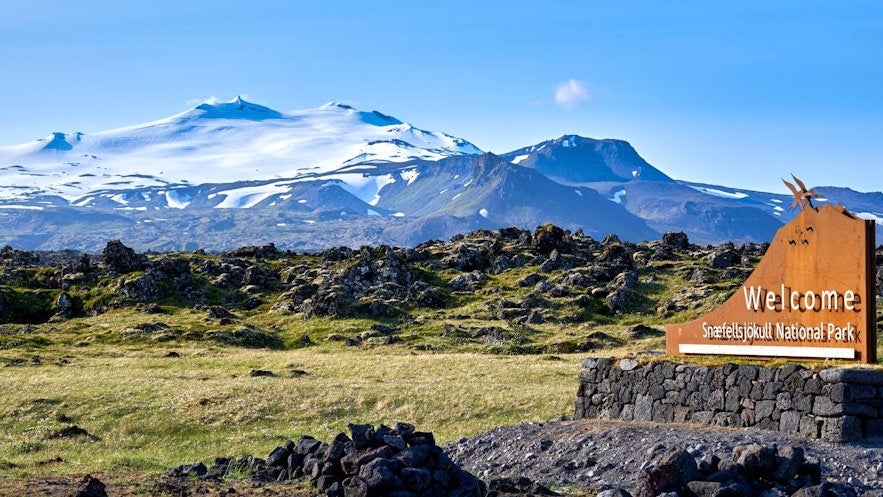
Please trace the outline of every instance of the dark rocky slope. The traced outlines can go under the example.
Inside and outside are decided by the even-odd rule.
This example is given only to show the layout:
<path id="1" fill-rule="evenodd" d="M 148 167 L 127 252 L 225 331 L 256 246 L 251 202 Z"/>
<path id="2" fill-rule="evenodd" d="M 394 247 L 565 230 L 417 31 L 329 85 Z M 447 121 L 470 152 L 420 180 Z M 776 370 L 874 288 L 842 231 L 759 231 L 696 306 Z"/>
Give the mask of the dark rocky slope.
<path id="1" fill-rule="evenodd" d="M 525 477 L 555 488 L 590 488 L 596 491 L 624 489 L 635 495 L 650 497 L 673 491 L 682 496 L 741 495 L 745 496 L 824 495 L 832 496 L 883 495 L 883 441 L 869 441 L 862 444 L 833 444 L 759 430 L 715 428 L 687 425 L 587 420 L 521 424 L 497 429 L 446 446 L 446 452 L 465 469 L 482 478 L 501 477 Z M 665 480 L 659 485 L 660 471 L 668 476 L 681 475 L 678 482 Z M 718 484 L 696 483 L 688 485 L 689 480 L 702 481 L 712 480 Z M 742 488 L 732 487 L 733 482 Z"/>

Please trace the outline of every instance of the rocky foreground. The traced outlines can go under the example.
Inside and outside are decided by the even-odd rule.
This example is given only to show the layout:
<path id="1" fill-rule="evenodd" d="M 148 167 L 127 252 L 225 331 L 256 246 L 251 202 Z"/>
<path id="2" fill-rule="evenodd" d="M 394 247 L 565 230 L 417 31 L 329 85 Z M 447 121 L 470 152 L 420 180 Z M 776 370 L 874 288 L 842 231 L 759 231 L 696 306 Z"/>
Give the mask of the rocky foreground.
<path id="1" fill-rule="evenodd" d="M 597 491 L 620 489 L 645 497 L 675 491 L 680 495 L 693 495 L 705 497 L 728 495 L 780 495 L 883 495 L 883 440 L 872 440 L 857 444 L 833 444 L 760 430 L 712 428 L 689 425 L 588 420 L 544 423 L 527 423 L 497 429 L 448 445 L 445 452 L 465 469 L 482 478 L 501 477 L 526 477 L 553 487 L 588 488 Z M 681 481 L 658 484 L 659 468 L 670 474 L 678 473 Z M 682 480 L 692 478 L 696 481 L 711 480 L 713 484 L 690 483 Z M 804 486 L 795 489 L 797 482 Z"/>
<path id="2" fill-rule="evenodd" d="M 688 425 L 588 420 L 567 420 L 502 427 L 439 448 L 430 435 L 402 422 L 394 428 L 352 425 L 350 435 L 342 434 L 327 444 L 307 436 L 281 445 L 265 457 L 219 458 L 207 464 L 195 463 L 170 470 L 164 476 L 140 483 L 134 491 L 117 482 L 106 485 L 94 477 L 32 481 L 24 488 L 0 487 L 0 494 L 94 497 L 113 495 L 200 495 L 219 496 L 247 495 L 303 497 L 312 496 L 386 496 L 409 497 L 428 495 L 496 496 L 595 495 L 607 497 L 785 497 L 883 497 L 883 440 L 872 440 L 857 444 L 834 444 L 759 430 L 711 428 Z M 235 474 L 245 479 L 236 481 L 228 477 Z"/>
<path id="3" fill-rule="evenodd" d="M 168 476 L 180 480 L 220 480 L 232 471 L 247 471 L 254 483 L 301 480 L 310 482 L 313 494 L 328 497 L 369 497 L 557 495 L 597 493 L 609 497 L 642 497 L 671 496 L 699 497 L 754 496 L 770 497 L 883 496 L 883 439 L 857 444 L 829 444 L 761 431 L 712 429 L 693 426 L 582 420 L 522 424 L 498 429 L 439 448 L 430 433 L 419 432 L 405 422 L 392 427 L 350 424 L 350 435 L 340 434 L 328 445 L 308 436 L 279 446 L 264 459 L 249 457 L 239 459 L 219 458 L 209 467 L 201 463 L 182 466 L 169 471 Z"/>

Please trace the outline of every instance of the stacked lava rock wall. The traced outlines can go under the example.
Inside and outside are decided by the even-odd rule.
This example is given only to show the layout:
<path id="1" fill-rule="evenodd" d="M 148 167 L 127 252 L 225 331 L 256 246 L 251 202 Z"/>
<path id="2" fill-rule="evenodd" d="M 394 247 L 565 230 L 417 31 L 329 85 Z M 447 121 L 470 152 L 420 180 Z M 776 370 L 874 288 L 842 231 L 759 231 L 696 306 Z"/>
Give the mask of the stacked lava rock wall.
<path id="1" fill-rule="evenodd" d="M 883 435 L 883 372 L 857 369 L 830 369 L 815 371 L 791 364 L 776 368 L 729 364 L 711 367 L 680 364 L 669 362 L 655 362 L 642 366 L 634 359 L 589 358 L 583 361 L 575 410 L 575 418 L 594 418 L 667 423 L 677 422 L 736 427 L 754 427 L 836 442 L 845 442 Z"/>

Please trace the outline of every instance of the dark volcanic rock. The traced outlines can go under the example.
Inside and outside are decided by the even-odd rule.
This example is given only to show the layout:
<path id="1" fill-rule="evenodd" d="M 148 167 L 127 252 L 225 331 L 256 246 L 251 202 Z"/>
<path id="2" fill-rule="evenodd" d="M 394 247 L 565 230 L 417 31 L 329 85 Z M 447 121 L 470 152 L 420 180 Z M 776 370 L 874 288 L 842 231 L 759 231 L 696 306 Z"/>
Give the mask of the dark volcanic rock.
<path id="1" fill-rule="evenodd" d="M 644 468 L 640 473 L 639 484 L 636 497 L 654 497 L 666 492 L 676 492 L 685 490 L 688 483 L 696 480 L 699 474 L 695 459 L 685 450 L 680 450 L 667 453 L 655 464 Z"/>
<path id="2" fill-rule="evenodd" d="M 486 247 L 477 246 L 467 243 L 459 243 L 453 250 L 452 254 L 444 258 L 442 262 L 448 267 L 462 271 L 487 270 L 491 265 L 490 252 Z"/>
<path id="3" fill-rule="evenodd" d="M 687 235 L 683 232 L 668 232 L 663 234 L 662 241 L 663 246 L 676 250 L 688 250 L 690 246 Z"/>
<path id="4" fill-rule="evenodd" d="M 570 251 L 572 240 L 570 233 L 556 226 L 549 224 L 545 224 L 536 229 L 532 238 L 532 245 L 539 254 L 547 256 L 555 250 L 562 253 L 569 253 Z"/>
<path id="5" fill-rule="evenodd" d="M 487 497 L 522 496 L 560 496 L 560 494 L 549 489 L 525 477 L 518 478 L 496 478 L 491 480 L 488 484 L 488 490 Z"/>
<path id="6" fill-rule="evenodd" d="M 77 487 L 73 495 L 75 497 L 107 497 L 106 488 L 104 483 L 90 475 L 86 475 Z"/>
<path id="7" fill-rule="evenodd" d="M 144 269 L 147 264 L 147 258 L 143 255 L 136 254 L 134 250 L 126 246 L 119 240 L 114 240 L 107 243 L 102 254 L 106 266 L 111 271 L 123 274 Z"/>
<path id="8" fill-rule="evenodd" d="M 249 246 L 243 247 L 226 252 L 225 254 L 234 257 L 248 257 L 260 259 L 272 258 L 277 256 L 281 253 L 272 242 L 260 247 L 256 246 Z"/>
<path id="9" fill-rule="evenodd" d="M 169 476 L 221 479 L 232 471 L 245 469 L 254 483 L 268 483 L 274 481 L 292 481 L 306 476 L 321 495 L 330 496 L 444 496 L 483 497 L 487 495 L 485 484 L 453 463 L 435 443 L 431 433 L 416 431 L 413 425 L 398 422 L 394 429 L 381 425 L 376 429 L 371 425 L 349 424 L 352 439 L 341 432 L 329 445 L 310 437 L 303 437 L 296 443 L 289 441 L 271 451 L 266 460 L 246 456 L 237 461 L 227 458 L 217 458 L 213 467 L 207 468 L 201 464 L 181 466 L 168 471 Z M 530 489 L 548 491 L 543 486 L 533 484 Z M 536 495 L 556 495 L 550 492 Z"/>
<path id="10" fill-rule="evenodd" d="M 712 267 L 715 269 L 726 269 L 740 264 L 742 259 L 741 254 L 735 250 L 731 249 L 725 249 L 713 255 L 712 262 Z"/>
<path id="11" fill-rule="evenodd" d="M 345 316 L 361 313 L 367 313 L 380 317 L 390 317 L 398 312 L 395 308 L 408 297 L 408 289 L 419 279 L 417 273 L 408 263 L 404 252 L 385 246 L 373 247 L 362 247 L 352 259 L 341 270 L 328 274 L 311 298 L 304 301 L 300 308 L 305 317 L 318 316 Z"/>
<path id="12" fill-rule="evenodd" d="M 638 277 L 635 271 L 621 272 L 608 287 L 609 293 L 606 298 L 607 307 L 613 312 L 621 312 L 625 310 L 631 301 L 636 286 L 638 281 Z"/>
<path id="13" fill-rule="evenodd" d="M 524 423 L 509 427 L 498 428 L 477 436 L 461 440 L 444 448 L 447 454 L 469 471 L 485 479 L 500 477 L 515 478 L 525 477 L 548 486 L 557 485 L 566 487 L 616 491 L 615 497 L 631 491 L 635 496 L 641 482 L 650 483 L 647 476 L 657 479 L 656 490 L 675 488 L 678 495 L 696 497 L 712 491 L 719 496 L 763 496 L 792 495 L 801 488 L 818 486 L 823 481 L 850 489 L 858 495 L 883 495 L 883 455 L 877 442 L 870 447 L 850 444 L 833 444 L 777 433 L 747 429 L 700 428 L 694 425 L 667 425 L 587 420 L 543 423 Z M 648 469 L 652 470 L 642 480 L 641 474 Z"/>
<path id="14" fill-rule="evenodd" d="M 473 272 L 462 274 L 455 277 L 451 280 L 449 284 L 452 290 L 457 291 L 473 292 L 481 286 L 487 279 L 487 275 L 479 271 L 473 271 Z"/>

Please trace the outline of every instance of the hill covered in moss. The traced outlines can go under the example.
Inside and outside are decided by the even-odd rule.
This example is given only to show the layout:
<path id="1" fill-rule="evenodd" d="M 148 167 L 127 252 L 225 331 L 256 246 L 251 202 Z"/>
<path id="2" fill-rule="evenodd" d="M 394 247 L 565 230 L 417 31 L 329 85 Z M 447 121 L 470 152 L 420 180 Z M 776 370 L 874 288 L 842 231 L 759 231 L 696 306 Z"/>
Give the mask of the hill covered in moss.
<path id="1" fill-rule="evenodd" d="M 763 244 L 696 246 L 682 233 L 668 233 L 659 241 L 629 244 L 612 235 L 601 241 L 545 224 L 532 232 L 518 229 L 482 230 L 405 249 L 386 246 L 330 249 L 315 253 L 283 252 L 271 244 L 221 252 L 137 253 L 118 241 L 108 242 L 102 254 L 0 250 L 0 349 L 37 349 L 50 343 L 207 341 L 247 347 L 292 348 L 323 345 L 345 347 L 398 346 L 420 351 L 477 351 L 493 353 L 560 353 L 622 348 L 633 351 L 662 349 L 662 323 L 693 318 L 725 300 L 746 278 L 767 247 Z"/>

